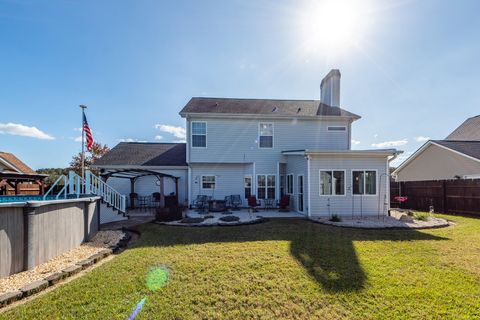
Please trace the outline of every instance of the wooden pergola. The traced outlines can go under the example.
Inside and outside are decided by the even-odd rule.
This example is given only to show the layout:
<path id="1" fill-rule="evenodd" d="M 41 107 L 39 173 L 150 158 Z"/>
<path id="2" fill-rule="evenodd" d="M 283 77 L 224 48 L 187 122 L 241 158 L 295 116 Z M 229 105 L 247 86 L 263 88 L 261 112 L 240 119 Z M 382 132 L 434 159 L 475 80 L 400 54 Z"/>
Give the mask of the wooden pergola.
<path id="1" fill-rule="evenodd" d="M 41 196 L 44 194 L 45 188 L 44 180 L 48 177 L 48 175 L 40 174 L 13 173 L 7 172 L 0 172 L 0 190 L 7 186 L 9 186 L 14 189 L 15 195 L 21 194 L 20 187 L 22 183 L 32 182 L 38 184 L 40 188 L 39 192 Z M 6 192 L 5 190 L 5 195 L 7 195 Z"/>
<path id="2" fill-rule="evenodd" d="M 131 195 L 135 193 L 135 184 L 138 179 L 142 177 L 149 176 L 156 176 L 159 182 L 160 204 L 161 208 L 165 206 L 164 183 L 164 179 L 167 178 L 172 179 L 175 183 L 175 196 L 177 204 L 178 202 L 178 189 L 179 191 L 178 183 L 179 177 L 167 174 L 145 169 L 107 169 L 109 170 L 101 169 L 100 175 L 105 182 L 109 178 L 113 178 L 130 179 L 130 202 L 133 209 L 134 205 L 134 202 Z"/>

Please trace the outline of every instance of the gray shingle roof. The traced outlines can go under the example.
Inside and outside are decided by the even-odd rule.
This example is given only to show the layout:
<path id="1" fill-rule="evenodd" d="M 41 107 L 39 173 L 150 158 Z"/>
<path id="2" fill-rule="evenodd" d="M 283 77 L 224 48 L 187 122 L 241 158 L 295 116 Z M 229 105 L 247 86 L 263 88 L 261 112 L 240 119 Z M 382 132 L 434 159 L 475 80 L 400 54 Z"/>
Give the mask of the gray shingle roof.
<path id="1" fill-rule="evenodd" d="M 477 159 L 480 159 L 480 141 L 463 141 L 441 140 L 432 140 L 433 142 L 441 145 L 448 148 L 459 152 Z"/>
<path id="2" fill-rule="evenodd" d="M 350 117 L 356 119 L 361 117 L 338 107 L 332 107 L 322 103 L 318 100 L 287 100 L 265 99 L 245 99 L 223 98 L 213 98 L 193 97 L 180 112 L 181 115 L 189 113 L 246 114 L 271 115 L 298 116 L 335 116 Z"/>
<path id="3" fill-rule="evenodd" d="M 473 117 L 469 118 L 464 122 L 447 137 L 446 140 L 476 141 L 480 141 L 480 115 Z"/>
<path id="4" fill-rule="evenodd" d="M 152 143 L 130 142 L 122 142 L 117 145 L 101 158 L 95 162 L 95 166 L 114 165 L 150 166 L 187 166 L 186 161 L 186 143 Z"/>

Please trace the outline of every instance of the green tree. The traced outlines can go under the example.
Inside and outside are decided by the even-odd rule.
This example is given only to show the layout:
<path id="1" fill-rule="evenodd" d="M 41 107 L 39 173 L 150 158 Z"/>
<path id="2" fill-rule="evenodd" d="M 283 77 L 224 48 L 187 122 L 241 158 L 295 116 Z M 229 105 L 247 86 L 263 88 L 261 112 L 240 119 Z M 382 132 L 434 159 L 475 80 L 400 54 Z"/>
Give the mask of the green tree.
<path id="1" fill-rule="evenodd" d="M 68 174 L 68 168 L 42 168 L 35 171 L 39 174 L 46 174 L 49 176 L 44 181 L 47 186 L 51 186 L 58 178 L 59 176 Z"/>
<path id="2" fill-rule="evenodd" d="M 107 145 L 103 145 L 94 141 L 92 148 L 92 152 L 85 152 L 85 169 L 89 169 L 97 160 L 107 153 L 111 149 Z M 80 152 L 73 156 L 70 165 L 70 170 L 74 170 L 78 175 L 81 175 L 82 161 L 82 153 Z M 99 173 L 95 170 L 91 170 L 95 175 Z"/>

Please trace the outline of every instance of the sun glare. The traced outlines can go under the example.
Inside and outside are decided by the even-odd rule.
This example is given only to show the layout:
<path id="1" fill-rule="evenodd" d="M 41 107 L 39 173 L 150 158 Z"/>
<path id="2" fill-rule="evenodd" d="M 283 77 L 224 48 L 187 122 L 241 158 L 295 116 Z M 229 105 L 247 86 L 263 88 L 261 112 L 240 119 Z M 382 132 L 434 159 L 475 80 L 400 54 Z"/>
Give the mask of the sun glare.
<path id="1" fill-rule="evenodd" d="M 325 51 L 331 53 L 338 53 L 353 46 L 358 45 L 364 35 L 367 23 L 366 18 L 362 16 L 368 8 L 365 7 L 368 1 L 350 0 L 320 0 L 308 2 L 299 14 L 300 36 L 303 40 L 304 47 L 309 52 Z"/>

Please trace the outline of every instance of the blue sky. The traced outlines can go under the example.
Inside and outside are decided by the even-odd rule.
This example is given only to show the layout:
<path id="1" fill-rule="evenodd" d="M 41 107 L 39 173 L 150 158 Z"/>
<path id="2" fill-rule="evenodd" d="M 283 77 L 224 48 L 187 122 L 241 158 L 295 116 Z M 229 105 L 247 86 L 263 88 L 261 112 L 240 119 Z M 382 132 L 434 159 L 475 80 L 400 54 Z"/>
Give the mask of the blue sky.
<path id="1" fill-rule="evenodd" d="M 353 136 L 357 150 L 393 145 L 409 154 L 423 143 L 419 137 L 442 139 L 468 117 L 479 114 L 480 54 L 480 1 L 404 1 L 370 0 L 357 7 L 355 33 L 339 47 L 311 46 L 312 37 L 322 36 L 334 29 L 308 31 L 304 21 L 315 21 L 311 11 L 312 1 L 152 1 L 28 1 L 0 0 L 0 150 L 15 153 L 33 168 L 67 166 L 71 156 L 81 148 L 76 129 L 82 124 L 79 104 L 88 105 L 87 116 L 95 139 L 112 147 L 122 139 L 146 141 L 181 141 L 184 122 L 177 114 L 192 96 L 259 98 L 319 99 L 320 80 L 333 67 L 342 71 L 342 107 L 363 117 L 354 124 Z"/>

